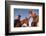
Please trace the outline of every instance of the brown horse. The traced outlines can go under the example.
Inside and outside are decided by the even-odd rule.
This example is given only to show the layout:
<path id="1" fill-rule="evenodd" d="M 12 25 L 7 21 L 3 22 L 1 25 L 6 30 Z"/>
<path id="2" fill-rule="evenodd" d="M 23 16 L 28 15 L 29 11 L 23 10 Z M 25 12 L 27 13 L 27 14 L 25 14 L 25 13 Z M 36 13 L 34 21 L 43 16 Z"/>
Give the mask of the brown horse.
<path id="1" fill-rule="evenodd" d="M 29 25 L 28 21 L 29 23 L 28 19 L 24 19 L 20 21 L 18 20 L 14 21 L 16 22 L 15 25 L 16 23 L 15 27 L 20 27 L 25 23 L 28 27 Z M 34 27 L 32 26 L 37 26 L 38 20 L 39 22 L 39 18 L 40 17 L 36 16 L 32 18 L 34 19 L 33 20 L 31 26 Z"/>
<path id="2" fill-rule="evenodd" d="M 21 22 L 22 26 L 24 23 L 28 26 L 29 26 L 27 17 L 25 20 L 24 18 Z"/>
<path id="3" fill-rule="evenodd" d="M 26 19 L 28 18 L 24 19 L 20 21 L 21 20 L 17 20 L 13 21 L 16 23 L 14 23 L 14 27 L 20 27 L 25 23 L 28 27 L 29 23 L 28 25 L 28 19 Z"/>

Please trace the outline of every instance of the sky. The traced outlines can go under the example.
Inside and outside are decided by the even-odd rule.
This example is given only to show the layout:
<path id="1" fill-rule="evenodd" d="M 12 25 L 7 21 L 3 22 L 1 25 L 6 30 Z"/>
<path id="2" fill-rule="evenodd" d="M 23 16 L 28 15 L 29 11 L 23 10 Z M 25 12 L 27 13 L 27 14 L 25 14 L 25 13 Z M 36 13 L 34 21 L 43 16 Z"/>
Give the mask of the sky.
<path id="1" fill-rule="evenodd" d="M 19 16 L 17 15 L 21 14 L 21 19 L 24 19 L 25 17 L 29 17 L 28 16 L 29 9 L 20 9 L 14 8 L 14 17 Z M 39 9 L 32 9 L 32 11 L 36 13 L 38 16 L 39 14 Z"/>

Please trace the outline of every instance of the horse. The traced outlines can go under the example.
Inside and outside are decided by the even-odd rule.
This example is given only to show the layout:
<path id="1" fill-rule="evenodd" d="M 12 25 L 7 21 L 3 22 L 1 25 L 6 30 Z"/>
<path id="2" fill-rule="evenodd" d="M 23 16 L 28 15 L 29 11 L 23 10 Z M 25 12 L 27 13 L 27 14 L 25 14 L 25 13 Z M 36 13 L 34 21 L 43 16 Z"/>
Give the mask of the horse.
<path id="1" fill-rule="evenodd" d="M 27 18 L 22 20 L 21 21 L 17 19 L 18 20 L 14 20 L 14 27 L 23 27 L 21 26 L 25 23 L 28 27 L 29 23 L 28 25 L 28 19 Z"/>
<path id="2" fill-rule="evenodd" d="M 17 20 L 13 21 L 16 23 L 14 23 L 14 27 L 23 27 L 21 26 L 25 23 L 28 27 L 29 26 L 29 22 L 28 19 L 24 18 L 26 19 L 24 19 L 20 21 L 21 20 Z M 31 26 L 33 27 L 37 26 L 38 20 L 39 22 L 39 18 L 40 17 L 37 16 L 33 17 L 33 20 Z"/>

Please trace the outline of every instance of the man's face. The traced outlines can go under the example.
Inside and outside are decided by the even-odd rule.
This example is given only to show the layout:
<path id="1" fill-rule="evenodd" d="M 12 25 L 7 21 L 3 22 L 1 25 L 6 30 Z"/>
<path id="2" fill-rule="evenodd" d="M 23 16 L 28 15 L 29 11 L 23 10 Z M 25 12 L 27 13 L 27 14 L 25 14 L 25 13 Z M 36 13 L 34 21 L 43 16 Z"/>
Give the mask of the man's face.
<path id="1" fill-rule="evenodd" d="M 36 13 L 33 13 L 33 17 L 37 16 L 36 15 Z"/>
<path id="2" fill-rule="evenodd" d="M 18 16 L 16 16 L 15 19 L 18 19 Z"/>

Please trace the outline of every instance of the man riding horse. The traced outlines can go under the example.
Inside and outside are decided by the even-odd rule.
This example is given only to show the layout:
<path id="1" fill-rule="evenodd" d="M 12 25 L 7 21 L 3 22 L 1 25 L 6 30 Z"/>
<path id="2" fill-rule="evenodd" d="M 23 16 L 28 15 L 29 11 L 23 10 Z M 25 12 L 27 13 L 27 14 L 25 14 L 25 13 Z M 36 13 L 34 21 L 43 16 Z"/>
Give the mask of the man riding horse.
<path id="1" fill-rule="evenodd" d="M 32 10 L 30 10 L 29 13 L 29 18 L 26 18 L 20 21 L 20 19 L 21 15 L 18 15 L 18 20 L 17 18 L 14 22 L 14 27 L 24 27 L 31 26 L 29 27 L 33 26 L 31 27 L 36 26 L 37 26 L 37 24 L 39 20 L 38 14 L 37 16 L 36 13 L 32 12 Z"/>

